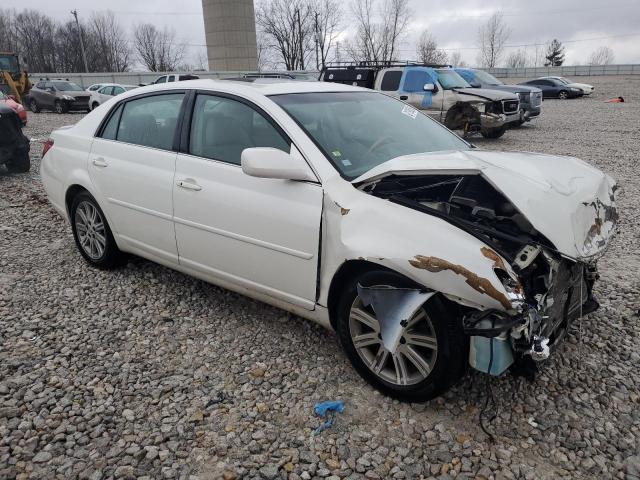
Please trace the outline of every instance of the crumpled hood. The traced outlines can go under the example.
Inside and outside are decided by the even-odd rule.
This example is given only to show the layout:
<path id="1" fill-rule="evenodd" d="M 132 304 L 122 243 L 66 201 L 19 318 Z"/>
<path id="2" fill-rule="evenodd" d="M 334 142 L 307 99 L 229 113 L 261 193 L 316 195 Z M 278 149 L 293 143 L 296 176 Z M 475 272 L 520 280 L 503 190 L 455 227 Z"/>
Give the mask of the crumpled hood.
<path id="1" fill-rule="evenodd" d="M 509 92 L 517 94 L 518 93 L 528 93 L 528 94 L 536 92 L 541 92 L 541 90 L 535 87 L 528 86 L 522 85 L 508 85 L 504 85 L 490 86 L 488 85 L 482 88 L 489 90 L 497 90 L 505 92 Z"/>
<path id="2" fill-rule="evenodd" d="M 615 231 L 617 220 L 615 201 L 616 183 L 611 177 L 582 161 L 573 157 L 514 152 L 497 152 L 468 150 L 427 153 L 398 157 L 381 164 L 352 181 L 356 185 L 373 183 L 389 175 L 452 174 L 479 174 L 508 198 L 539 232 L 552 242 L 558 251 L 571 258 L 587 260 L 600 256 L 606 248 Z"/>
<path id="3" fill-rule="evenodd" d="M 517 100 L 518 98 L 515 94 L 509 92 L 490 89 L 480 88 L 455 88 L 454 91 L 462 95 L 463 98 L 467 96 L 472 96 L 493 101 L 504 100 Z"/>

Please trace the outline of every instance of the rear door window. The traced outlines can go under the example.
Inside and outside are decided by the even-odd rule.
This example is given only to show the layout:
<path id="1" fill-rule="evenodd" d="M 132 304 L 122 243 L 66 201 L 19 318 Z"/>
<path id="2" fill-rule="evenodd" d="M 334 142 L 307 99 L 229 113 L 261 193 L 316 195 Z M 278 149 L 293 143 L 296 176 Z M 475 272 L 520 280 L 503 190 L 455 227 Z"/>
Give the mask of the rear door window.
<path id="1" fill-rule="evenodd" d="M 384 75 L 381 84 L 381 91 L 399 91 L 400 83 L 402 75 L 402 71 L 397 70 L 395 71 L 387 71 Z"/>
<path id="2" fill-rule="evenodd" d="M 124 104 L 116 135 L 116 140 L 137 145 L 167 150 L 171 150 L 184 95 L 183 93 L 175 93 L 146 97 L 129 101 Z"/>

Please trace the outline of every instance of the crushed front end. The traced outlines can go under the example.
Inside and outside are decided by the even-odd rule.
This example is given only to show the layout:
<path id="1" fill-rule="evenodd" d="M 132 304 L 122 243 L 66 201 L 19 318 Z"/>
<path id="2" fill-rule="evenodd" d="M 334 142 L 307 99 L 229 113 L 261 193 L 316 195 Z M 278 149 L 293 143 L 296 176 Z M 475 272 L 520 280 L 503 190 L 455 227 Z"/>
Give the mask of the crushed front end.
<path id="1" fill-rule="evenodd" d="M 531 201 L 512 201 L 497 187 L 480 174 L 447 172 L 442 174 L 420 175 L 390 175 L 363 188 L 368 193 L 445 220 L 481 240 L 488 246 L 478 253 L 493 262 L 494 272 L 507 294 L 500 308 L 481 310 L 467 306 L 463 307 L 463 329 L 470 338 L 469 360 L 472 367 L 493 375 L 500 375 L 510 367 L 545 360 L 559 343 L 576 319 L 596 310 L 599 306 L 593 295 L 594 282 L 598 279 L 597 261 L 602 256 L 615 232 L 617 217 L 615 202 L 616 184 L 603 174 L 601 182 L 594 182 L 580 191 L 573 189 L 582 201 L 566 200 L 572 204 L 556 210 L 567 212 L 564 232 L 545 230 L 546 235 L 534 226 L 539 215 L 554 215 L 554 212 L 526 211 L 523 207 Z M 562 252 L 556 244 L 561 238 L 573 247 Z"/>

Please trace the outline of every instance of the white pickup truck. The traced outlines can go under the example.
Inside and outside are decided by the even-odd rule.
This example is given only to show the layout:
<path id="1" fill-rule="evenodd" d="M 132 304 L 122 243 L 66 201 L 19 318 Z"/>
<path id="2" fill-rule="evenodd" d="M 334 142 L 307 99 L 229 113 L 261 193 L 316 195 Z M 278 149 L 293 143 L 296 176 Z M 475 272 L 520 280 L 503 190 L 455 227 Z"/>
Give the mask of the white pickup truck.
<path id="1" fill-rule="evenodd" d="M 432 66 L 408 64 L 391 65 L 383 67 L 363 64 L 330 65 L 321 72 L 320 80 L 361 86 L 382 91 L 402 100 L 423 111 L 452 130 L 463 130 L 464 137 L 477 131 L 487 138 L 500 138 L 509 126 L 518 124 L 520 120 L 520 105 L 518 96 L 512 93 L 472 87 L 452 68 L 445 66 Z"/>

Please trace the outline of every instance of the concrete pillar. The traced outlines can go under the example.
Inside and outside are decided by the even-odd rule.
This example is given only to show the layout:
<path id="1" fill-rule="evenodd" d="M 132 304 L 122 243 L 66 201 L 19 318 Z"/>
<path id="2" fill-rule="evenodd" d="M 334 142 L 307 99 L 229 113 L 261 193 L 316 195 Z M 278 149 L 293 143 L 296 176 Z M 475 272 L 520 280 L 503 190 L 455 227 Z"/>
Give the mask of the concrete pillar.
<path id="1" fill-rule="evenodd" d="M 202 0 L 209 69 L 212 71 L 257 70 L 257 49 L 254 6 L 253 0 Z"/>

